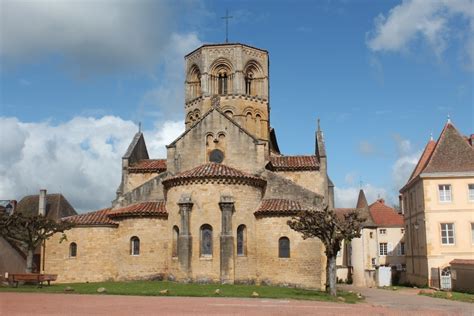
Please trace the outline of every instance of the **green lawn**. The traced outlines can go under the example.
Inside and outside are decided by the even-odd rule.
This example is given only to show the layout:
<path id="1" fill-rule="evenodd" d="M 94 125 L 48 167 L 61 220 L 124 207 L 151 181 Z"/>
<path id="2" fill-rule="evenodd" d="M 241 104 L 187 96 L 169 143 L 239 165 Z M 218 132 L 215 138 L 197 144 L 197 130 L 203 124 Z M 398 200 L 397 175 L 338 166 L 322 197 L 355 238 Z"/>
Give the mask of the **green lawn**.
<path id="1" fill-rule="evenodd" d="M 65 288 L 69 286 L 75 290 L 70 293 L 85 294 L 98 294 L 96 289 L 103 287 L 107 289 L 107 294 L 116 295 L 160 296 L 160 291 L 168 289 L 168 296 L 209 297 L 251 297 L 253 292 L 257 292 L 260 298 L 268 298 L 309 300 L 328 301 L 340 302 L 342 299 L 334 298 L 325 293 L 320 291 L 308 290 L 293 288 L 266 286 L 238 285 L 204 284 L 186 284 L 163 281 L 132 281 L 130 282 L 110 282 L 88 283 L 54 284 L 42 288 L 38 288 L 34 285 L 21 285 L 17 288 L 7 287 L 6 286 L 0 287 L 0 292 L 27 292 L 50 293 L 64 293 Z M 355 293 L 351 293 L 338 291 L 338 296 L 344 298 L 345 303 L 355 303 L 359 301 Z M 220 295 L 215 294 L 216 289 L 220 289 Z"/>
<path id="2" fill-rule="evenodd" d="M 440 298 L 452 300 L 466 302 L 470 303 L 474 303 L 474 294 L 463 293 L 457 292 L 452 292 L 436 291 L 431 294 L 427 293 L 421 293 L 418 295 L 423 295 L 438 298 Z"/>

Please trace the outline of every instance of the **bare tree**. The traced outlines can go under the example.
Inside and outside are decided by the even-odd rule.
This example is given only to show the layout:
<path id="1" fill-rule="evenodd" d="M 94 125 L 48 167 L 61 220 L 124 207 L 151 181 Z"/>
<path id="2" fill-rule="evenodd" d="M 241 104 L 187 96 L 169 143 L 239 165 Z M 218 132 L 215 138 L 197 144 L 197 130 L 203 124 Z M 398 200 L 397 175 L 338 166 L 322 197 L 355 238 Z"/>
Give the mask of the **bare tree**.
<path id="1" fill-rule="evenodd" d="M 0 215 L 0 236 L 17 243 L 27 252 L 27 258 L 26 273 L 32 273 L 33 257 L 35 249 L 45 240 L 57 233 L 63 233 L 63 238 L 65 238 L 64 232 L 74 226 L 72 223 L 63 221 L 57 222 L 41 215 L 25 216 L 21 213 L 15 213 L 11 215 L 5 214 Z"/>
<path id="2" fill-rule="evenodd" d="M 314 238 L 319 238 L 325 246 L 325 253 L 327 258 L 326 275 L 326 291 L 333 296 L 337 296 L 336 286 L 337 276 L 336 263 L 337 253 L 340 252 L 342 240 L 349 241 L 360 236 L 360 232 L 365 219 L 360 217 L 356 211 L 349 212 L 340 217 L 337 216 L 335 212 L 326 205 L 322 205 L 314 210 L 305 210 L 300 212 L 287 222 L 291 229 L 299 232 L 303 235 L 303 239 Z"/>

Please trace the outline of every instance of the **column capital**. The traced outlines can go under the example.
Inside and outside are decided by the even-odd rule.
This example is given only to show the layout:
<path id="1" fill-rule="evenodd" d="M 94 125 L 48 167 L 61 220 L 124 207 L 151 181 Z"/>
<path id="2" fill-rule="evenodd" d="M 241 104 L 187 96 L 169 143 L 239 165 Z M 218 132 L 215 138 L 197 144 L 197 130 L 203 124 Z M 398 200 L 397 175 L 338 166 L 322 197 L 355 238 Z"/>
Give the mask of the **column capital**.
<path id="1" fill-rule="evenodd" d="M 182 209 L 191 210 L 194 203 L 193 203 L 190 195 L 182 195 L 180 199 L 177 203 L 181 210 Z"/>
<path id="2" fill-rule="evenodd" d="M 233 197 L 229 195 L 222 195 L 220 198 L 219 207 L 220 205 L 221 211 L 225 211 L 228 210 L 233 211 L 234 204 L 235 202 Z"/>

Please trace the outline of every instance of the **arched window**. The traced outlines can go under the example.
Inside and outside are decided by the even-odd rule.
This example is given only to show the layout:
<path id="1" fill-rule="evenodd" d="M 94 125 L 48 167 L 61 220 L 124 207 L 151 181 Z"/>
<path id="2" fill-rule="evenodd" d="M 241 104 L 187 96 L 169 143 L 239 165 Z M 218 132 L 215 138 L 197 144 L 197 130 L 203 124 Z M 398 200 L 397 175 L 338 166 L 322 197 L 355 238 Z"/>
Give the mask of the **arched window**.
<path id="1" fill-rule="evenodd" d="M 227 88 L 228 80 L 228 76 L 226 72 L 220 72 L 218 76 L 218 94 L 223 95 L 227 94 L 228 89 Z"/>
<path id="2" fill-rule="evenodd" d="M 263 137 L 262 136 L 262 132 L 261 134 L 262 128 L 262 123 L 260 114 L 256 114 L 256 123 L 255 130 L 257 138 Z"/>
<path id="3" fill-rule="evenodd" d="M 252 73 L 248 73 L 245 78 L 245 90 L 247 95 L 251 95 L 252 93 L 252 85 L 253 75 Z"/>
<path id="4" fill-rule="evenodd" d="M 193 65 L 189 71 L 188 74 L 187 84 L 188 86 L 188 97 L 191 98 L 195 98 L 201 95 L 201 74 L 199 68 L 195 65 Z"/>
<path id="5" fill-rule="evenodd" d="M 140 254 L 140 241 L 138 237 L 134 236 L 130 239 L 130 254 L 136 256 Z"/>
<path id="6" fill-rule="evenodd" d="M 69 247 L 69 256 L 72 257 L 76 257 L 77 255 L 77 244 L 74 242 L 72 242 Z"/>
<path id="7" fill-rule="evenodd" d="M 246 232 L 246 226 L 244 225 L 239 225 L 237 229 L 237 255 L 240 256 L 245 256 L 246 254 L 246 243 L 247 239 Z"/>
<path id="8" fill-rule="evenodd" d="M 201 246 L 201 256 L 212 256 L 213 244 L 212 228 L 209 224 L 205 224 L 201 226 L 200 242 Z"/>
<path id="9" fill-rule="evenodd" d="M 178 245 L 179 229 L 176 225 L 175 227 L 174 225 L 172 235 L 173 233 L 172 240 L 172 257 L 177 257 L 178 255 Z"/>
<path id="10" fill-rule="evenodd" d="M 279 258 L 289 258 L 290 256 L 290 240 L 286 237 L 281 237 L 279 240 Z"/>

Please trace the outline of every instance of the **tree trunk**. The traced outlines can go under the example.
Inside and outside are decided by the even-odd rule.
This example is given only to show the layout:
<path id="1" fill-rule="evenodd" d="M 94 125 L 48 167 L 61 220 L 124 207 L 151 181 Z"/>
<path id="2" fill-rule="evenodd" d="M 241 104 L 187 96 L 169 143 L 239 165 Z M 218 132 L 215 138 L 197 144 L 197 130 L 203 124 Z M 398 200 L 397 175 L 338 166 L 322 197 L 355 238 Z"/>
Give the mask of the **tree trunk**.
<path id="1" fill-rule="evenodd" d="M 27 273 L 31 273 L 32 271 L 33 262 L 34 250 L 32 249 L 28 249 L 27 255 L 26 266 L 26 271 Z"/>
<path id="2" fill-rule="evenodd" d="M 337 296 L 336 283 L 337 274 L 336 263 L 336 256 L 330 256 L 332 257 L 327 257 L 327 268 L 326 273 L 328 277 L 327 278 L 329 282 L 329 290 L 326 291 L 332 296 Z"/>

